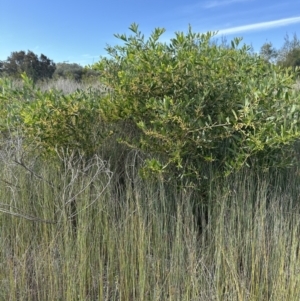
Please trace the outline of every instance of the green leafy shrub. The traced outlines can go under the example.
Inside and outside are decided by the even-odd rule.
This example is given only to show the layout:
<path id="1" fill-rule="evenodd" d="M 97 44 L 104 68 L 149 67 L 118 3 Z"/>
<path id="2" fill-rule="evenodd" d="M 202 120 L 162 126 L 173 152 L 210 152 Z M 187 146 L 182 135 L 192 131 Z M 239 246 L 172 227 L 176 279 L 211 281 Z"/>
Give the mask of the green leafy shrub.
<path id="1" fill-rule="evenodd" d="M 67 63 L 57 63 L 56 65 L 56 69 L 53 75 L 53 76 L 55 79 L 60 78 L 71 79 L 76 81 L 80 81 L 82 78 L 84 68 L 78 64 L 74 63 L 73 64 Z"/>
<path id="2" fill-rule="evenodd" d="M 1 123 L 3 129 L 8 126 L 13 129 L 19 129 L 19 133 L 22 133 L 24 139 L 25 145 L 32 145 L 45 155 L 50 156 L 59 151 L 67 151 L 80 154 L 89 157 L 95 153 L 103 141 L 109 134 L 109 130 L 102 120 L 99 113 L 100 100 L 98 94 L 92 91 L 85 91 L 79 90 L 67 96 L 56 90 L 43 91 L 36 89 L 31 79 L 23 75 L 23 88 L 18 90 L 11 89 L 8 82 L 4 83 L 1 97 L 4 104 L 10 102 L 11 114 L 4 116 L 3 107 L 1 111 L 4 120 L 10 120 L 6 123 Z"/>
<path id="3" fill-rule="evenodd" d="M 234 39 L 228 49 L 211 42 L 212 33 L 201 34 L 193 33 L 190 27 L 187 34 L 177 32 L 169 44 L 158 41 L 165 29 L 156 28 L 147 41 L 134 23 L 130 28 L 134 35 L 116 35 L 124 44 L 106 48 L 111 58 L 103 58 L 92 67 L 102 72 L 102 78 L 113 91 L 102 103 L 102 113 L 111 122 L 121 120 L 130 124 L 139 135 L 127 142 L 132 146 L 152 154 L 154 158 L 148 161 L 148 167 L 154 171 L 162 171 L 176 168 L 178 176 L 193 175 L 200 177 L 202 172 L 199 168 L 203 162 L 213 162 L 222 170 L 228 172 L 250 163 L 258 158 L 266 159 L 276 165 L 283 162 L 279 155 L 284 146 L 290 146 L 298 137 L 299 96 L 294 95 L 291 88 L 294 82 L 292 73 L 266 62 L 258 56 L 250 53 L 250 47 L 244 45 L 240 47 L 240 39 Z"/>
<path id="4" fill-rule="evenodd" d="M 20 109 L 23 104 L 29 102 L 35 98 L 35 83 L 24 74 L 22 74 L 22 82 L 17 82 L 11 79 L 6 77 L 0 78 L 0 127 L 1 137 L 8 138 L 8 133 L 13 134 L 16 129 L 16 125 L 20 121 L 19 114 Z"/>

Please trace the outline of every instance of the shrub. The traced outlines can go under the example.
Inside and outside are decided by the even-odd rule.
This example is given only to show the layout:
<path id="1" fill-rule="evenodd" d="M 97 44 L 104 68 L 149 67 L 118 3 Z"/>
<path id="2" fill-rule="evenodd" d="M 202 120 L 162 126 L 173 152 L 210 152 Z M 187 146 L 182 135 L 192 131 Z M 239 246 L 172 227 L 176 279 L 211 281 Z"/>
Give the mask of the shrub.
<path id="1" fill-rule="evenodd" d="M 71 79 L 77 81 L 81 81 L 83 73 L 84 68 L 78 64 L 74 63 L 73 64 L 65 63 L 57 63 L 55 72 L 54 72 L 53 76 L 55 79 L 62 78 L 67 79 Z"/>
<path id="2" fill-rule="evenodd" d="M 0 126 L 1 138 L 8 138 L 8 133 L 12 134 L 16 129 L 16 125 L 19 121 L 19 115 L 18 113 L 23 103 L 31 101 L 34 97 L 34 82 L 24 75 L 22 75 L 24 80 L 23 82 L 19 81 L 16 81 L 6 77 L 0 78 Z M 27 83 L 24 85 L 23 83 Z"/>
<path id="3" fill-rule="evenodd" d="M 231 43 L 231 47 L 225 48 L 210 41 L 214 34 L 209 32 L 205 34 L 193 33 L 191 27 L 186 34 L 177 32 L 169 44 L 158 41 L 165 30 L 157 27 L 146 41 L 135 23 L 129 28 L 134 34 L 130 36 L 116 35 L 124 44 L 112 47 L 108 46 L 107 51 L 111 58 L 103 58 L 92 67 L 101 72 L 106 85 L 112 89 L 113 93 L 107 96 L 101 107 L 103 115 L 111 122 L 122 120 L 139 129 L 139 135 L 127 142 L 133 147 L 151 153 L 154 157 L 147 162 L 150 169 L 161 172 L 175 169 L 178 177 L 190 175 L 201 177 L 202 172 L 199 168 L 203 162 L 214 162 L 221 170 L 229 172 L 259 159 L 268 159 L 268 164 L 282 164 L 282 158 L 279 154 L 284 147 L 290 145 L 299 137 L 298 124 L 299 101 L 291 88 L 294 82 L 291 72 L 267 63 L 258 56 L 251 53 L 246 45 L 240 46 L 241 40 L 236 38 Z"/>
<path id="4" fill-rule="evenodd" d="M 97 150 L 103 141 L 109 134 L 108 128 L 102 121 L 99 112 L 99 93 L 94 93 L 93 90 L 88 91 L 78 90 L 72 94 L 66 95 L 56 90 L 42 91 L 34 86 L 33 81 L 23 75 L 23 88 L 18 90 L 10 89 L 9 81 L 3 83 L 3 89 L 1 97 L 4 103 L 10 103 L 6 116 L 3 116 L 3 120 L 8 120 L 0 125 L 4 128 L 8 126 L 12 129 L 19 129 L 23 136 L 25 145 L 32 145 L 45 155 L 50 156 L 58 151 L 77 153 L 89 157 L 96 153 Z M 2 107 L 1 113 L 5 112 Z M 9 110 L 12 113 L 8 114 Z"/>

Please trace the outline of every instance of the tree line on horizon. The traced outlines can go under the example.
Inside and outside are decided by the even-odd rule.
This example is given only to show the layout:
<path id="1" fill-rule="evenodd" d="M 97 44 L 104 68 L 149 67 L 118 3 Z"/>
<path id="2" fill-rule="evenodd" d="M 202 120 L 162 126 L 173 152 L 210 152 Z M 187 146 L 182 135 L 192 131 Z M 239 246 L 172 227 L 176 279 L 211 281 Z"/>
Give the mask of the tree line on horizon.
<path id="1" fill-rule="evenodd" d="M 64 62 L 60 63 L 56 63 L 43 54 L 39 56 L 33 52 L 29 50 L 27 52 L 23 51 L 18 51 L 12 52 L 10 56 L 4 61 L 0 61 L 0 76 L 6 76 L 18 79 L 20 79 L 22 74 L 25 72 L 28 77 L 31 78 L 34 82 L 52 79 L 56 79 L 61 78 L 75 80 L 76 82 L 80 82 L 89 79 L 94 78 L 99 76 L 99 73 L 94 70 L 82 66 L 76 63 L 70 63 Z"/>
<path id="2" fill-rule="evenodd" d="M 5 61 L 0 61 L 0 76 L 7 76 L 20 79 L 22 73 L 24 73 L 35 82 L 41 80 L 56 79 L 61 78 L 74 80 L 78 82 L 88 79 L 96 78 L 100 75 L 97 71 L 87 67 L 84 67 L 76 63 L 72 63 L 64 62 L 56 63 L 43 54 L 39 56 L 32 51 L 28 50 L 26 54 L 24 50 L 12 52 Z M 271 42 L 266 42 L 260 47 L 259 55 L 268 62 L 285 67 L 291 67 L 294 69 L 300 66 L 300 41 L 295 32 L 292 39 L 291 39 L 288 34 L 284 37 L 284 43 L 280 49 L 276 49 Z M 228 48 L 226 37 L 221 40 L 221 46 Z"/>
<path id="3" fill-rule="evenodd" d="M 267 42 L 263 44 L 261 48 L 259 53 L 261 57 L 265 59 L 266 61 L 271 62 L 284 67 L 292 67 L 294 70 L 296 67 L 300 67 L 300 41 L 295 32 L 291 40 L 288 34 L 284 37 L 284 42 L 283 46 L 279 49 L 277 49 L 273 46 L 272 42 Z"/>

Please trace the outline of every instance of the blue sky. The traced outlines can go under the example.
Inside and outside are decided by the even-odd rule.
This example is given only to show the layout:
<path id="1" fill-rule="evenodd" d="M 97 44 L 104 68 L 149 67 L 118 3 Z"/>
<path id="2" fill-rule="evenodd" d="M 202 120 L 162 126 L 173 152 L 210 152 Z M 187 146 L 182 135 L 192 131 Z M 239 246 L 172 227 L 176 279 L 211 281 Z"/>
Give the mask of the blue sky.
<path id="1" fill-rule="evenodd" d="M 300 39 L 300 0 L 187 0 L 183 1 L 175 0 L 169 1 L 159 0 L 109 0 L 105 1 L 87 0 L 53 0 L 49 1 L 37 0 L 0 0 L 0 60 L 5 60 L 13 51 L 30 50 L 39 55 L 42 53 L 56 63 L 66 61 L 70 63 L 78 63 L 83 66 L 98 61 L 101 55 L 105 55 L 106 44 L 114 45 L 120 42 L 112 34 L 119 33 L 129 33 L 128 27 L 134 22 L 138 24 L 141 31 L 147 36 L 157 27 L 163 27 L 167 30 L 162 37 L 166 41 L 173 36 L 175 31 L 187 31 L 190 23 L 194 32 L 219 31 L 219 35 L 225 35 L 228 41 L 235 37 L 243 37 L 245 43 L 253 45 L 254 50 L 258 52 L 262 44 L 267 41 L 272 43 L 277 49 L 283 45 L 285 35 L 289 34 L 291 38 L 295 32 Z"/>

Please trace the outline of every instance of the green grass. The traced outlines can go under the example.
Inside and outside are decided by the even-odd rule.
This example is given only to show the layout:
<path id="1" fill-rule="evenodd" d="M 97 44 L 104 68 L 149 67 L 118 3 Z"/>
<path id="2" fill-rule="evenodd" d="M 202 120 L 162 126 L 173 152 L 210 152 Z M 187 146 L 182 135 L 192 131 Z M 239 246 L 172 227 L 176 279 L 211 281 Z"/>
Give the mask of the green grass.
<path id="1" fill-rule="evenodd" d="M 106 163 L 96 157 L 82 169 L 82 162 L 75 163 L 67 155 L 60 162 L 44 163 L 37 159 L 24 157 L 15 161 L 15 157 L 9 156 L 7 150 L 1 152 L 0 173 L 0 300 L 71 300 L 89 301 L 104 300 L 152 300 L 176 300 L 180 301 L 205 300 L 300 300 L 300 276 L 299 237 L 300 233 L 298 171 L 296 167 L 286 172 L 258 174 L 253 170 L 243 170 L 224 181 L 212 180 L 210 184 L 209 203 L 200 234 L 193 216 L 193 208 L 191 204 L 201 198 L 196 192 L 186 188 L 179 191 L 164 183 L 142 180 L 136 175 L 129 179 L 125 190 L 116 191 L 116 185 Z M 72 206 L 74 199 L 77 207 Z"/>

